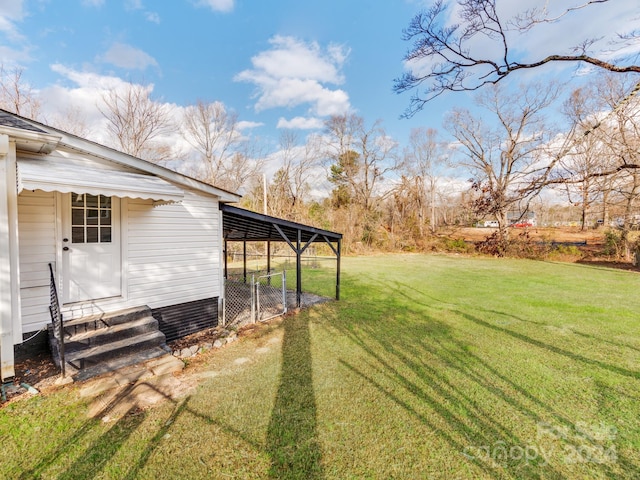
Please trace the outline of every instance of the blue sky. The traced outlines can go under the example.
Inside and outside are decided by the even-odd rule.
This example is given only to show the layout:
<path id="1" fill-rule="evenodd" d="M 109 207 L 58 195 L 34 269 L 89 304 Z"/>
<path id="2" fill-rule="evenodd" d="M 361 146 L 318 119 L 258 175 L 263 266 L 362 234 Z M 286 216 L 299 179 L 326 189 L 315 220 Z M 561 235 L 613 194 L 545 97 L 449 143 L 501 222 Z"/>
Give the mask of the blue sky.
<path id="1" fill-rule="evenodd" d="M 318 129 L 329 115 L 354 111 L 370 124 L 381 118 L 388 134 L 404 145 L 412 127 L 425 126 L 441 129 L 443 115 L 452 107 L 471 105 L 469 94 L 448 94 L 429 104 L 425 110 L 409 120 L 399 118 L 409 103 L 409 96 L 392 93 L 393 80 L 403 72 L 402 57 L 409 45 L 400 38 L 411 17 L 429 1 L 409 0 L 176 0 L 159 2 L 148 0 L 0 0 L 0 56 L 5 67 L 16 65 L 24 68 L 24 77 L 42 97 L 45 113 L 76 105 L 91 123 L 99 125 L 99 113 L 95 107 L 101 91 L 122 81 L 151 83 L 156 100 L 183 107 L 198 100 L 219 101 L 238 113 L 244 132 L 264 138 L 275 149 L 280 128 L 298 129 L 303 136 Z M 640 25 L 640 5 L 637 0 L 611 0 L 608 4 L 579 11 L 566 23 L 518 45 L 520 55 L 533 57 L 572 45 L 581 38 L 608 36 Z M 545 74 L 570 78 L 581 73 L 575 67 L 566 65 L 520 76 L 518 82 Z M 502 1 L 504 11 L 510 15 L 544 1 Z M 553 5 L 570 6 L 580 4 L 580 0 L 556 0 Z"/>
<path id="2" fill-rule="evenodd" d="M 276 127 L 303 125 L 316 125 L 329 115 L 352 109 L 370 122 L 381 118 L 390 133 L 402 136 L 411 124 L 423 124 L 424 118 L 414 122 L 398 121 L 409 99 L 392 93 L 393 79 L 402 73 L 402 58 L 407 46 L 401 39 L 402 30 L 421 5 L 416 1 L 308 0 L 263 1 L 257 0 L 229 0 L 152 2 L 139 0 L 30 1 L 2 0 L 0 5 L 5 17 L 1 50 L 5 65 L 14 61 L 25 67 L 25 76 L 38 90 L 54 84 L 71 90 L 80 86 L 79 75 L 110 76 L 154 85 L 154 98 L 183 106 L 197 100 L 220 101 L 238 113 L 241 120 L 256 125 L 253 132 L 277 137 Z M 277 78 L 278 70 L 289 70 L 293 81 L 286 85 Z"/>

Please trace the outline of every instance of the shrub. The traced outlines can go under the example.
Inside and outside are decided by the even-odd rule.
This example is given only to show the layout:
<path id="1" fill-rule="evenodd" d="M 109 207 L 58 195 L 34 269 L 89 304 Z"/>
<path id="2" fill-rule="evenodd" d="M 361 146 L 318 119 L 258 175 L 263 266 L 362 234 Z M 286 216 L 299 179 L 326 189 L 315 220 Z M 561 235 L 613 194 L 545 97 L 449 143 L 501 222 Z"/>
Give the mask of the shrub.
<path id="1" fill-rule="evenodd" d="M 578 247 L 574 245 L 557 245 L 555 249 L 558 253 L 562 255 L 575 256 L 582 256 L 582 253 Z"/>
<path id="2" fill-rule="evenodd" d="M 569 261 L 579 259 L 584 257 L 584 253 L 575 245 L 564 245 L 560 244 L 554 246 L 546 253 L 546 258 L 552 260 L 560 260 Z"/>
<path id="3" fill-rule="evenodd" d="M 473 246 L 468 244 L 465 240 L 461 239 L 456 239 L 446 238 L 444 244 L 445 242 L 445 247 L 447 251 L 450 251 L 462 253 L 467 253 L 473 250 Z"/>
<path id="4" fill-rule="evenodd" d="M 622 239 L 620 233 L 614 230 L 607 230 L 605 233 L 605 241 L 603 250 L 603 254 L 609 256 L 614 256 L 619 257 L 623 249 L 623 244 Z"/>

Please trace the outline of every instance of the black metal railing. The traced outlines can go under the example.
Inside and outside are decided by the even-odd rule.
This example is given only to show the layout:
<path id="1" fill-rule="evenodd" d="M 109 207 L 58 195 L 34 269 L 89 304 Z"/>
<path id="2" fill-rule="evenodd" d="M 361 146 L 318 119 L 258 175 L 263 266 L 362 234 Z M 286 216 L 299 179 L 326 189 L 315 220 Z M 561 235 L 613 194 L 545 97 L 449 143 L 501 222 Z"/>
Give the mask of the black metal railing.
<path id="1" fill-rule="evenodd" d="M 60 304 L 55 281 L 55 277 L 52 264 L 49 262 L 50 278 L 50 304 L 49 308 L 52 321 L 54 336 L 58 343 L 58 351 L 62 377 L 65 377 L 65 364 L 63 318 L 60 308 Z"/>

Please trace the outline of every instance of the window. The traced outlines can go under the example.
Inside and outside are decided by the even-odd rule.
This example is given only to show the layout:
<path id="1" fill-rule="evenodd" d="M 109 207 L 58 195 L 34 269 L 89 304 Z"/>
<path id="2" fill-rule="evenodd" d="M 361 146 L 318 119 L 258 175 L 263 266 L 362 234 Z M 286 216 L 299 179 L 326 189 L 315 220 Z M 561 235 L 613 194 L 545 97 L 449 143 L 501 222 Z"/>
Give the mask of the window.
<path id="1" fill-rule="evenodd" d="M 72 193 L 71 212 L 72 243 L 110 243 L 112 240 L 112 206 L 111 197 L 100 195 L 82 194 Z"/>

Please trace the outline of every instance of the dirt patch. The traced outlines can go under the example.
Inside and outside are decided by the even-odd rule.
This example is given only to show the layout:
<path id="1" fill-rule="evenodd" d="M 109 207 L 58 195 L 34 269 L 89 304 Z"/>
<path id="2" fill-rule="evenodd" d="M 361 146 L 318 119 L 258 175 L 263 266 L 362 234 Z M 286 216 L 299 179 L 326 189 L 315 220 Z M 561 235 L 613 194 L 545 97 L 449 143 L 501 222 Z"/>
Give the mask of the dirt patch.
<path id="1" fill-rule="evenodd" d="M 46 352 L 42 352 L 31 356 L 16 363 L 15 368 L 15 374 L 13 381 L 3 384 L 3 390 L 5 402 L 0 402 L 0 408 L 4 407 L 9 404 L 15 401 L 32 396 L 35 393 L 29 391 L 29 386 L 35 389 L 39 392 L 45 392 L 54 388 L 57 388 L 56 381 L 60 376 L 60 371 L 54 364 L 50 353 Z"/>
<path id="2" fill-rule="evenodd" d="M 587 245 L 600 245 L 604 243 L 604 231 L 591 229 L 583 231 L 575 227 L 558 228 L 542 227 L 532 227 L 530 228 L 512 228 L 511 233 L 515 236 L 527 232 L 530 238 L 535 241 L 553 242 L 568 243 L 587 242 Z M 451 231 L 448 236 L 455 239 L 459 238 L 471 242 L 481 241 L 497 230 L 494 228 L 465 227 Z"/>
<path id="3" fill-rule="evenodd" d="M 640 270 L 630 262 L 626 262 L 610 260 L 589 257 L 577 261 L 576 263 L 598 267 L 618 269 L 622 270 L 635 272 L 640 274 Z"/>
<path id="4" fill-rule="evenodd" d="M 217 339 L 224 335 L 224 330 L 220 327 L 215 327 L 200 331 L 167 343 L 167 344 L 172 351 L 181 350 L 197 344 L 212 343 Z"/>

